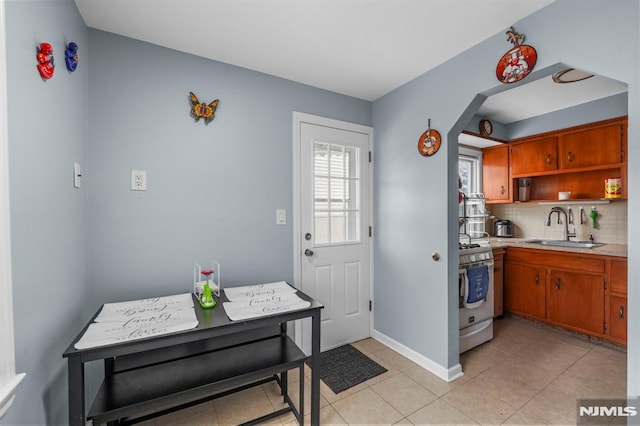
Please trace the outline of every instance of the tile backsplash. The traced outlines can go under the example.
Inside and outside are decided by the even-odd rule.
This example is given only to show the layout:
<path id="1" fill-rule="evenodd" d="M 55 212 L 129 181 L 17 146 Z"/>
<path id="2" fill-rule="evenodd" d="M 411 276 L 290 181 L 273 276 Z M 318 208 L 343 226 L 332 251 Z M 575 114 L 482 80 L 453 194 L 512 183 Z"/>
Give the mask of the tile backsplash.
<path id="1" fill-rule="evenodd" d="M 568 205 L 557 205 L 567 211 L 570 206 L 573 214 L 573 224 L 569 224 L 569 232 L 573 232 L 574 227 L 577 235 L 575 240 L 588 240 L 591 233 L 596 241 L 613 244 L 627 244 L 627 200 L 620 200 L 605 204 L 594 205 L 589 203 Z M 512 221 L 514 225 L 514 237 L 521 238 L 563 239 L 564 224 L 557 224 L 557 214 L 553 214 L 551 221 L 551 226 L 543 226 L 550 209 L 555 205 L 539 205 L 535 202 L 527 203 L 502 204 L 488 205 L 487 209 L 498 219 L 507 219 Z M 598 212 L 597 225 L 596 229 L 592 228 L 592 222 L 589 216 L 592 206 L 596 208 Z M 493 221 L 489 220 L 486 227 L 492 234 L 493 228 Z M 582 205 L 585 219 L 581 225 L 580 209 Z M 561 216 L 561 222 L 565 218 Z"/>

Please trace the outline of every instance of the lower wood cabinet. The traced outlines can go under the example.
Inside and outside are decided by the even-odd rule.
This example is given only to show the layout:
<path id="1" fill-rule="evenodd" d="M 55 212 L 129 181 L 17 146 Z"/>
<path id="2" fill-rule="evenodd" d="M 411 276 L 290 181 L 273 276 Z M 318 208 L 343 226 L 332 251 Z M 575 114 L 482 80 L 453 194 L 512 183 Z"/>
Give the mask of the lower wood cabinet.
<path id="1" fill-rule="evenodd" d="M 609 284 L 606 296 L 606 319 L 607 317 L 605 336 L 609 339 L 619 343 L 626 344 L 627 336 L 627 259 L 616 258 L 609 260 L 608 264 L 609 268 Z"/>
<path id="2" fill-rule="evenodd" d="M 626 344 L 626 321 L 627 313 L 626 290 L 626 276 L 627 262 L 625 258 L 607 256 L 512 247 L 508 247 L 504 260 L 504 310 L 619 343 Z"/>
<path id="3" fill-rule="evenodd" d="M 504 277 L 503 272 L 503 260 L 505 252 L 505 248 L 495 248 L 492 250 L 494 263 L 494 318 L 500 317 L 504 314 L 503 303 L 504 298 L 503 291 L 503 281 Z"/>
<path id="4" fill-rule="evenodd" d="M 604 307 L 605 279 L 604 275 L 597 275 L 567 271 L 549 270 L 547 319 L 552 322 L 575 330 L 592 334 L 603 334 L 605 330 L 604 313 Z"/>
<path id="5" fill-rule="evenodd" d="M 610 312 L 608 324 L 608 333 L 611 340 L 626 344 L 627 334 L 627 298 L 619 296 L 611 296 L 609 299 L 609 312 Z"/>
<path id="6" fill-rule="evenodd" d="M 546 313 L 545 268 L 538 266 L 515 262 L 506 261 L 504 267 L 504 305 L 505 311 L 511 312 L 539 319 L 545 319 Z"/>

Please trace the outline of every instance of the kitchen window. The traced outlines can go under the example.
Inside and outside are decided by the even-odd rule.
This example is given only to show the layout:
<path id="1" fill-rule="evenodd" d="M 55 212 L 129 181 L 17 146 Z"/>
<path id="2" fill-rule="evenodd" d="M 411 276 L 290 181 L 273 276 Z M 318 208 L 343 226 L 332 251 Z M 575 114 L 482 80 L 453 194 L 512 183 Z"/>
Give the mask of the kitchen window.
<path id="1" fill-rule="evenodd" d="M 482 152 L 474 150 L 460 147 L 459 150 L 458 162 L 459 176 L 461 180 L 461 191 L 468 195 L 474 193 L 480 193 L 482 188 L 481 176 L 482 164 Z"/>

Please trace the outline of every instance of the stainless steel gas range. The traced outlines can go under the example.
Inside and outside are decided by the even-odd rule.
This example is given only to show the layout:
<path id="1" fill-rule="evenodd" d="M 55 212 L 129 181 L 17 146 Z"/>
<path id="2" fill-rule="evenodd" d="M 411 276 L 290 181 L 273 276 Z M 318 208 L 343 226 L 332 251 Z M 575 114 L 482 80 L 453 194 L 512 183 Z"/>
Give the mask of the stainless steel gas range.
<path id="1" fill-rule="evenodd" d="M 493 270 L 494 266 L 492 248 L 473 243 L 459 244 L 459 316 L 460 338 L 460 354 L 493 338 L 494 287 L 493 278 Z"/>

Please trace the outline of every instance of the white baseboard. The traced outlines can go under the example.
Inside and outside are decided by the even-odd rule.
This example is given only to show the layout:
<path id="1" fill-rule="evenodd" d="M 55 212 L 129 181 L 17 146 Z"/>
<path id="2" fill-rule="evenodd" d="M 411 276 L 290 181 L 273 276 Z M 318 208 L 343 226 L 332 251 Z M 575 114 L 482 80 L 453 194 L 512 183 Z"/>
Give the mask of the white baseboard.
<path id="1" fill-rule="evenodd" d="M 450 382 L 463 376 L 461 364 L 457 364 L 450 368 L 447 368 L 407 347 L 404 345 L 374 329 L 372 332 L 372 337 L 391 349 L 395 351 L 414 362 L 423 368 L 437 376 L 446 382 Z"/>

